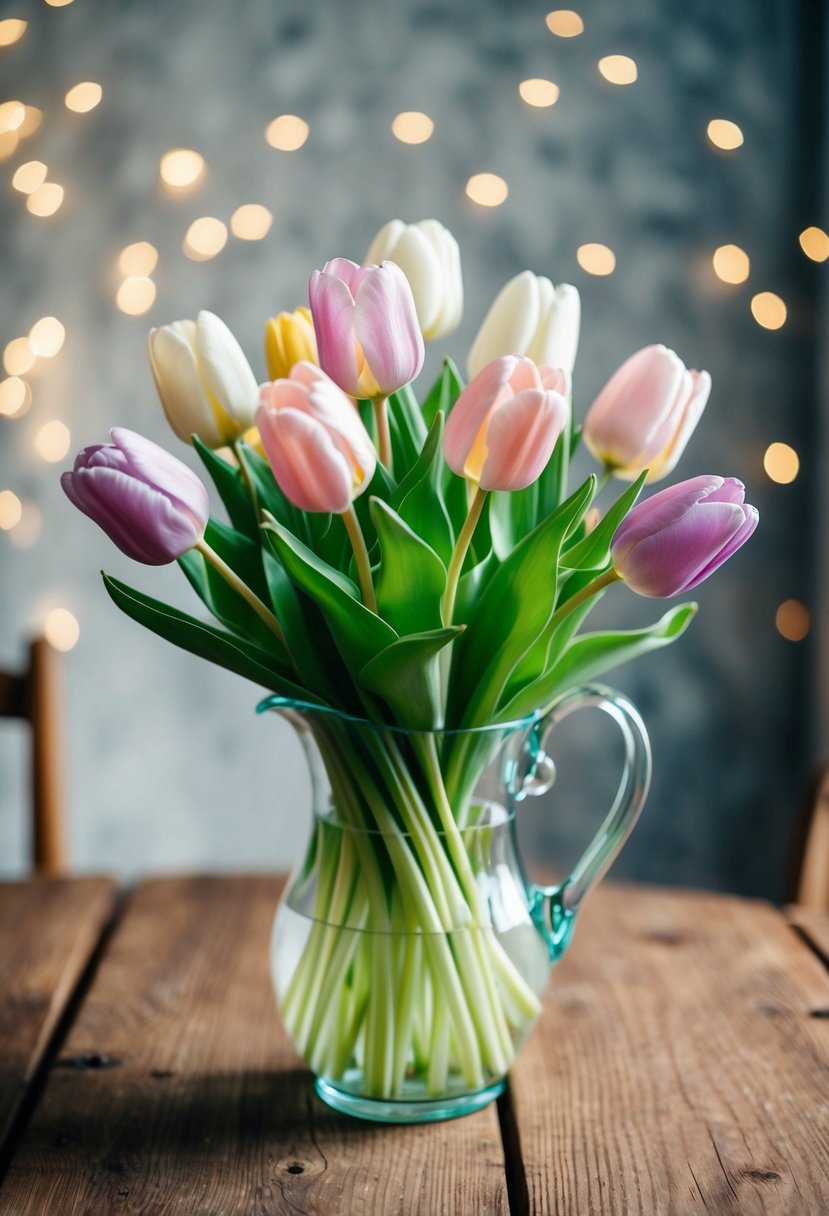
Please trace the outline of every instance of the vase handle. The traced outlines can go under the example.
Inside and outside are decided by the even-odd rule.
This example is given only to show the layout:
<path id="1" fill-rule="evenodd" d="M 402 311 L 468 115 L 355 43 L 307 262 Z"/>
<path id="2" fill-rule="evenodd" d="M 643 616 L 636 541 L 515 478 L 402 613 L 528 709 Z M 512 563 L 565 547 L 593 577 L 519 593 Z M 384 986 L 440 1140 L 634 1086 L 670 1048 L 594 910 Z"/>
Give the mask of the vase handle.
<path id="1" fill-rule="evenodd" d="M 553 778 L 538 780 L 539 769 L 555 772 L 544 750 L 544 744 L 550 733 L 561 721 L 577 710 L 588 708 L 599 709 L 613 719 L 619 727 L 624 741 L 625 753 L 623 772 L 613 804 L 590 844 L 565 880 L 553 886 L 530 885 L 531 911 L 548 944 L 551 959 L 554 963 L 565 951 L 572 935 L 576 913 L 589 890 L 599 881 L 614 861 L 635 825 L 646 799 L 650 784 L 652 767 L 650 746 L 646 730 L 637 710 L 624 695 L 599 685 L 590 685 L 568 694 L 539 719 L 532 732 L 533 765 L 521 788 L 518 798 L 539 794 L 551 786 Z"/>

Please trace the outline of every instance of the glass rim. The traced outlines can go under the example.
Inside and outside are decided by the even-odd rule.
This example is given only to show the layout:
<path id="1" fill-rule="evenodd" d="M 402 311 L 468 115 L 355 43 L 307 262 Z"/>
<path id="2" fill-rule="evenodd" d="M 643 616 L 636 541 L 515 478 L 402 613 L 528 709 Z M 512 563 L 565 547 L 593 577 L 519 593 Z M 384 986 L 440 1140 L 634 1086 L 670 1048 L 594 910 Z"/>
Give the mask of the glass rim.
<path id="1" fill-rule="evenodd" d="M 407 727 L 394 723 L 380 722 L 358 716 L 323 703 L 316 703 L 288 697 L 274 693 L 261 700 L 256 707 L 256 713 L 286 710 L 305 714 L 310 717 L 317 716 L 327 717 L 362 728 L 384 733 L 389 732 L 405 736 L 470 736 L 490 734 L 497 732 L 513 733 L 520 730 L 526 730 L 541 721 L 543 715 L 541 710 L 536 710 L 525 716 L 503 722 L 487 723 L 479 726 L 461 727 Z"/>

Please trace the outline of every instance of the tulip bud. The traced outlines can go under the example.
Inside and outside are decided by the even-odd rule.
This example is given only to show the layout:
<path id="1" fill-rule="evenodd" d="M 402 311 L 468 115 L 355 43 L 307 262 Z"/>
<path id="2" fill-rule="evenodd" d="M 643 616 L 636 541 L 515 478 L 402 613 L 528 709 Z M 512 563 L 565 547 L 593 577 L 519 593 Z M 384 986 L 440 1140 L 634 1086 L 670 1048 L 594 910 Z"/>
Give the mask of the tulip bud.
<path id="1" fill-rule="evenodd" d="M 396 218 L 386 224 L 372 240 L 365 259 L 366 263 L 373 264 L 389 260 L 401 268 L 411 287 L 420 328 L 424 339 L 431 340 L 447 337 L 460 324 L 463 308 L 463 288 L 460 257 L 457 242 L 448 229 L 432 218 L 408 225 Z"/>
<path id="2" fill-rule="evenodd" d="M 388 396 L 413 380 L 422 368 L 424 348 L 411 289 L 403 271 L 391 261 L 378 266 L 360 266 L 342 257 L 326 263 L 322 271 L 313 271 L 309 286 L 311 311 L 318 346 L 320 366 L 338 386 L 353 397 L 374 399 Z"/>
<path id="3" fill-rule="evenodd" d="M 316 364 L 318 360 L 316 343 L 310 309 L 301 307 L 292 312 L 280 312 L 276 318 L 269 318 L 266 324 L 265 341 L 266 359 L 269 377 L 273 380 L 289 376 L 291 370 L 296 363 L 303 361 Z"/>
<path id="4" fill-rule="evenodd" d="M 201 311 L 196 322 L 185 320 L 151 330 L 148 336 L 148 349 L 153 376 L 167 419 L 177 436 L 190 443 L 194 434 L 211 449 L 221 447 L 235 440 L 252 425 L 257 395 L 256 379 L 239 344 L 224 322 L 208 311 Z"/>
<path id="5" fill-rule="evenodd" d="M 570 384 L 578 346 L 580 322 L 580 297 L 576 288 L 566 283 L 555 288 L 549 279 L 538 276 L 527 270 L 517 275 L 504 286 L 489 309 L 469 352 L 468 365 L 470 377 L 476 376 L 490 361 L 504 355 L 517 354 L 528 355 L 537 365 L 563 369 Z"/>
<path id="6" fill-rule="evenodd" d="M 663 598 L 687 592 L 705 580 L 746 542 L 757 526 L 759 515 L 757 509 L 744 503 L 744 486 L 738 479 L 715 476 L 700 476 L 666 488 L 634 507 L 617 528 L 611 544 L 613 567 L 633 591 L 643 596 Z"/>
<path id="7" fill-rule="evenodd" d="M 288 499 L 303 511 L 342 513 L 349 509 L 354 498 L 367 489 L 376 468 L 376 456 L 372 443 L 353 402 L 317 366 L 302 362 L 295 365 L 289 377 L 261 386 L 256 420 L 264 448 L 277 482 Z"/>
<path id="8" fill-rule="evenodd" d="M 444 453 L 450 468 L 483 490 L 516 490 L 525 488 L 537 479 L 550 459 L 557 440 L 569 417 L 566 377 L 562 371 L 538 366 L 530 359 L 522 356 L 506 356 L 493 361 L 466 386 L 448 417 L 444 434 Z"/>
<path id="9" fill-rule="evenodd" d="M 74 505 L 97 523 L 126 555 L 149 566 L 171 563 L 202 541 L 209 514 L 208 493 L 199 478 L 184 464 L 155 443 L 128 429 L 114 427 L 111 432 L 112 444 L 93 445 L 83 449 L 76 458 L 72 472 L 63 472 L 61 486 Z"/>
<path id="10" fill-rule="evenodd" d="M 649 469 L 647 482 L 663 479 L 675 467 L 702 414 L 710 394 L 711 378 L 707 372 L 689 371 L 675 353 L 661 345 L 651 345 L 631 356 L 614 374 L 598 395 L 587 413 L 582 432 L 586 446 L 617 478 L 633 481 L 645 469 Z"/>

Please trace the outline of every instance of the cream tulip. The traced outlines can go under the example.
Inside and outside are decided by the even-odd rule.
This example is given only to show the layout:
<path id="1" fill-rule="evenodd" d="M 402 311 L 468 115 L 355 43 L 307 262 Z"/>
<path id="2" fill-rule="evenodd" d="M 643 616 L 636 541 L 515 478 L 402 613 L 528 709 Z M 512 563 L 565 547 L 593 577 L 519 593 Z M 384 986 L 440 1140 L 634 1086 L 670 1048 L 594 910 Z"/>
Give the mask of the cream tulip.
<path id="1" fill-rule="evenodd" d="M 432 218 L 411 224 L 395 219 L 388 222 L 373 238 L 363 262 L 376 265 L 387 260 L 394 262 L 402 269 L 412 289 L 420 328 L 425 340 L 441 339 L 452 333 L 460 323 L 463 309 L 463 284 L 458 244 L 448 229 Z"/>
<path id="2" fill-rule="evenodd" d="M 201 311 L 196 321 L 184 320 L 151 330 L 148 336 L 148 350 L 153 375 L 166 417 L 176 435 L 186 442 L 192 442 L 193 434 L 211 448 L 219 448 L 237 439 L 253 424 L 258 396 L 257 382 L 239 343 L 225 324 L 211 312 Z"/>
<path id="3" fill-rule="evenodd" d="M 570 382 L 577 352 L 580 326 L 580 297 L 577 289 L 567 283 L 555 288 L 550 280 L 526 270 L 517 275 L 504 286 L 489 309 L 469 352 L 468 367 L 470 377 L 474 377 L 490 362 L 505 355 L 526 355 L 538 365 L 562 369 Z"/>

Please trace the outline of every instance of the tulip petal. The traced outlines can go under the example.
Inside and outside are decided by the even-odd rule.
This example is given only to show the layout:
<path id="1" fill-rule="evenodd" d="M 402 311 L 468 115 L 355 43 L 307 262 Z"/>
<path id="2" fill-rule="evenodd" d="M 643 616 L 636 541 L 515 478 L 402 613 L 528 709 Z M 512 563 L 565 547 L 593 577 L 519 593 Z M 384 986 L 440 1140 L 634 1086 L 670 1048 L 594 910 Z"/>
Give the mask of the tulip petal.
<path id="1" fill-rule="evenodd" d="M 621 562 L 614 557 L 614 564 L 632 590 L 643 596 L 663 598 L 675 595 L 695 585 L 704 571 L 743 526 L 745 519 L 744 507 L 729 503 L 701 504 L 688 511 L 680 520 L 645 537 L 633 544 Z"/>
<path id="2" fill-rule="evenodd" d="M 513 277 L 501 290 L 493 302 L 474 340 L 468 356 L 468 367 L 470 378 L 474 378 L 489 362 L 501 356 L 526 352 L 536 332 L 539 314 L 540 289 L 537 276 L 528 270 Z"/>
<path id="3" fill-rule="evenodd" d="M 569 408 L 565 399 L 558 394 L 529 389 L 518 393 L 496 407 L 491 416 L 486 436 L 488 453 L 481 472 L 480 485 L 483 490 L 523 490 L 538 478 L 548 462 L 567 417 Z"/>
<path id="4" fill-rule="evenodd" d="M 391 257 L 391 252 L 406 228 L 406 224 L 399 219 L 391 219 L 378 232 L 373 239 L 364 258 L 364 264 L 376 265 Z"/>
<path id="5" fill-rule="evenodd" d="M 359 375 L 354 324 L 354 300 L 346 283 L 326 272 L 313 271 L 309 285 L 309 292 L 312 316 L 317 342 L 320 366 L 334 382 L 355 398 L 360 395 Z M 346 259 L 337 259 L 338 264 Z"/>
<path id="6" fill-rule="evenodd" d="M 351 505 L 353 491 L 353 476 L 347 461 L 323 426 L 307 414 L 287 408 L 275 411 L 260 409 L 257 420 L 263 444 L 278 484 L 289 500 L 303 511 L 342 513 Z"/>
<path id="7" fill-rule="evenodd" d="M 724 479 L 715 475 L 701 475 L 657 492 L 635 506 L 621 522 L 614 535 L 612 545 L 615 565 L 624 560 L 627 551 L 640 540 L 663 528 L 670 527 L 701 501 L 722 487 Z"/>
<path id="8" fill-rule="evenodd" d="M 387 262 L 379 267 L 368 268 L 358 287 L 354 309 L 354 334 L 364 353 L 366 361 L 380 393 L 385 396 L 409 383 L 418 375 L 424 360 L 424 347 L 411 289 L 403 272 L 394 262 Z"/>
<path id="9" fill-rule="evenodd" d="M 196 356 L 200 374 L 208 393 L 228 418 L 219 420 L 220 429 L 229 425 L 229 433 L 225 433 L 225 441 L 233 439 L 252 425 L 257 399 L 257 382 L 240 345 L 226 324 L 214 314 L 203 309 L 196 319 Z"/>
<path id="10" fill-rule="evenodd" d="M 170 453 L 145 437 L 127 428 L 115 427 L 110 432 L 114 444 L 125 460 L 124 471 L 154 488 L 191 515 L 203 531 L 209 516 L 209 497 L 206 488 L 198 476 L 186 465 Z"/>
<path id="11" fill-rule="evenodd" d="M 191 443 L 193 434 L 197 434 L 204 443 L 213 448 L 221 446 L 224 440 L 199 374 L 195 353 L 195 324 L 191 322 L 178 322 L 171 325 L 152 329 L 148 336 L 148 350 L 152 373 L 167 421 L 176 435 L 185 442 Z"/>
<path id="12" fill-rule="evenodd" d="M 652 439 L 674 408 L 685 373 L 684 365 L 675 353 L 660 345 L 652 345 L 635 353 L 617 370 L 597 396 L 587 413 L 583 429 L 584 442 L 596 458 L 616 468 L 624 469 L 633 477 L 648 464 L 639 462 L 640 454 L 648 452 Z"/>
<path id="13" fill-rule="evenodd" d="M 362 266 L 346 258 L 338 257 L 325 263 L 322 273 L 330 276 L 341 282 L 348 288 L 352 299 L 356 296 L 357 289 L 361 276 Z"/>
<path id="14" fill-rule="evenodd" d="M 454 332 L 460 323 L 463 311 L 463 282 L 459 246 L 451 232 L 436 220 L 428 219 L 421 222 L 418 226 L 431 242 L 437 254 L 441 267 L 442 282 L 441 305 L 428 331 L 424 331 L 424 339 L 429 340 L 443 338 Z"/>
<path id="15" fill-rule="evenodd" d="M 539 364 L 561 369 L 571 378 L 576 358 L 580 333 L 580 297 L 577 288 L 569 284 L 562 284 L 555 288 L 554 293 L 539 324 L 533 347 L 528 352 Z"/>
<path id="16" fill-rule="evenodd" d="M 411 287 L 420 329 L 424 336 L 429 334 L 440 311 L 443 294 L 443 271 L 437 251 L 419 226 L 413 225 L 406 228 L 397 241 L 389 259 L 403 271 Z"/>
<path id="17" fill-rule="evenodd" d="M 683 593 L 694 588 L 710 576 L 746 542 L 757 527 L 759 520 L 759 513 L 756 508 L 747 504 L 743 509 L 745 516 L 742 526 L 738 529 L 715 557 L 686 583 L 682 589 Z"/>
<path id="18" fill-rule="evenodd" d="M 505 356 L 489 363 L 463 390 L 447 418 L 443 439 L 444 455 L 449 466 L 456 474 L 463 476 L 468 457 L 479 434 L 496 402 L 511 394 L 508 383 L 516 362 L 515 357 Z"/>
<path id="19" fill-rule="evenodd" d="M 718 488 L 710 492 L 707 496 L 707 501 L 713 501 L 730 502 L 742 504 L 745 500 L 745 486 L 738 478 L 726 477 Z"/>

